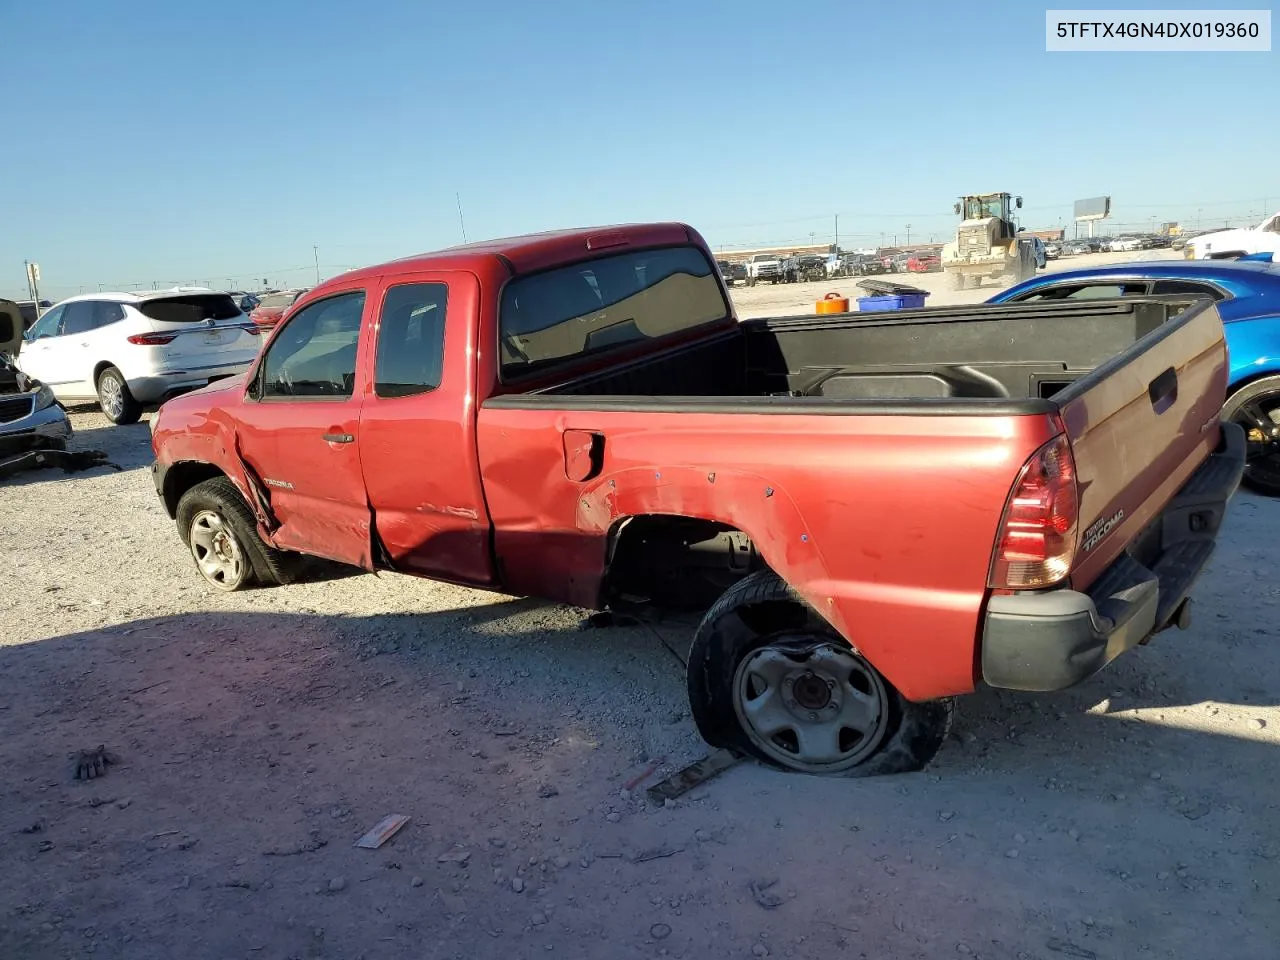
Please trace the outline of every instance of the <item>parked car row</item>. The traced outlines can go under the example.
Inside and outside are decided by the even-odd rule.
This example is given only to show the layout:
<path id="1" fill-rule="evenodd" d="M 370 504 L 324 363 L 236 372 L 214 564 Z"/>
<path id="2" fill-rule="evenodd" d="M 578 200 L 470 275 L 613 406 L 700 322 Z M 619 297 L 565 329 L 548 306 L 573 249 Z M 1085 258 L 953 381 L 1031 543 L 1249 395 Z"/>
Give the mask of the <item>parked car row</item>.
<path id="1" fill-rule="evenodd" d="M 932 272 L 942 269 L 936 248 L 924 249 L 881 254 L 841 252 L 824 256 L 816 254 L 794 254 L 787 256 L 770 253 L 755 254 L 745 262 L 717 259 L 717 269 L 729 287 L 738 282 L 752 287 L 759 282 L 784 283 L 815 281 L 835 278 L 879 275 L 887 273 Z"/>
<path id="2" fill-rule="evenodd" d="M 739 262 L 729 261 L 721 259 L 716 261 L 717 268 L 726 285 L 731 287 L 736 283 L 745 283 L 747 279 L 747 273 L 746 266 Z"/>

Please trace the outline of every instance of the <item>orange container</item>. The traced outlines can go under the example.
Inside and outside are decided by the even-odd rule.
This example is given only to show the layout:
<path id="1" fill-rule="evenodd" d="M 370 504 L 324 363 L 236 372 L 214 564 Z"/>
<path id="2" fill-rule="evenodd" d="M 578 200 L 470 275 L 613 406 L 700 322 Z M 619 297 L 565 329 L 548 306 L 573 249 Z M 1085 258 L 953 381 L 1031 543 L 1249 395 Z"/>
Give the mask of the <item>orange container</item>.
<path id="1" fill-rule="evenodd" d="M 816 302 L 815 309 L 817 314 L 837 314 L 850 312 L 850 300 L 833 292 L 827 294 L 825 298 Z"/>

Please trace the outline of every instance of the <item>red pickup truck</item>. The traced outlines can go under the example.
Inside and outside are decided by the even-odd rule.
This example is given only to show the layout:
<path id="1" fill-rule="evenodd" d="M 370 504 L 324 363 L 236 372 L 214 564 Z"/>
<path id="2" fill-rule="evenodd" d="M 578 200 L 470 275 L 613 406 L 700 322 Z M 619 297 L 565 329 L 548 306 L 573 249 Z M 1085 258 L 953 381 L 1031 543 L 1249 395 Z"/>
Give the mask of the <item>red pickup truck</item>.
<path id="1" fill-rule="evenodd" d="M 599 609 L 705 611 L 689 649 L 688 688 L 695 720 L 707 741 L 795 771 L 856 773 L 920 769 L 944 742 L 955 696 L 987 685 L 1045 692 L 1077 683 L 1166 626 L 1186 624 L 1188 590 L 1205 564 L 1245 463 L 1243 432 L 1218 420 L 1228 375 L 1222 325 L 1212 301 L 1170 297 L 967 306 L 881 314 L 738 320 L 709 248 L 696 230 L 676 222 L 549 233 L 464 246 L 358 270 L 320 284 L 290 308 L 248 373 L 166 402 L 153 421 L 154 485 L 207 582 L 223 590 L 289 581 L 301 554 Z"/>

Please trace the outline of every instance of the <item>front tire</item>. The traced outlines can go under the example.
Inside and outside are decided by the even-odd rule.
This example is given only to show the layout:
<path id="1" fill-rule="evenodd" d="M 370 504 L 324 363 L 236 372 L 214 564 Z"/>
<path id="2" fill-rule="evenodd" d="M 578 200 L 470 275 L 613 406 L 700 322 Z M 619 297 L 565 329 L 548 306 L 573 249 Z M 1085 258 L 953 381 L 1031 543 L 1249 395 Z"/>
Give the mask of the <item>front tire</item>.
<path id="1" fill-rule="evenodd" d="M 706 614 L 695 635 L 689 655 L 687 679 L 691 710 L 701 735 L 709 744 L 750 755 L 772 766 L 803 773 L 865 776 L 921 770 L 932 760 L 944 742 L 952 720 L 953 702 L 950 698 L 922 703 L 909 702 L 866 660 L 772 571 L 759 571 L 733 585 Z"/>
<path id="2" fill-rule="evenodd" d="M 242 590 L 255 584 L 280 585 L 289 583 L 296 579 L 300 558 L 272 547 L 259 537 L 255 519 L 236 487 L 225 477 L 215 477 L 194 486 L 181 497 L 175 514 L 180 535 L 190 550 L 198 571 L 207 583 L 216 589 L 227 592 Z"/>
<path id="3" fill-rule="evenodd" d="M 96 386 L 101 409 L 110 421 L 118 425 L 126 425 L 136 423 L 140 418 L 143 411 L 142 405 L 134 398 L 125 379 L 116 367 L 108 367 L 99 374 Z"/>
<path id="4" fill-rule="evenodd" d="M 1247 441 L 1247 463 L 1241 482 L 1246 488 L 1267 497 L 1280 497 L 1280 376 L 1268 376 L 1252 382 L 1234 392 L 1227 400 L 1221 412 L 1222 419 L 1238 423 L 1245 430 Z"/>

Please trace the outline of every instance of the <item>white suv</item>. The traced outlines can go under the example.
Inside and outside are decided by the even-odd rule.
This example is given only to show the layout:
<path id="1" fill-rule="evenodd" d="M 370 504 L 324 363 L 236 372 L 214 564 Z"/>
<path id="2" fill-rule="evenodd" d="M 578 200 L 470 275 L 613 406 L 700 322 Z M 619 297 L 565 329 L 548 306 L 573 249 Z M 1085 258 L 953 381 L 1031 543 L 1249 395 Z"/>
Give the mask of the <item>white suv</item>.
<path id="1" fill-rule="evenodd" d="M 23 372 L 49 386 L 60 401 L 72 403 L 97 400 L 109 420 L 120 425 L 138 421 L 145 403 L 160 402 L 177 393 L 205 386 L 212 380 L 245 371 L 260 349 L 260 332 L 229 295 L 204 289 L 178 289 L 158 292 L 93 294 L 68 298 L 47 311 L 26 332 L 16 363 Z"/>

